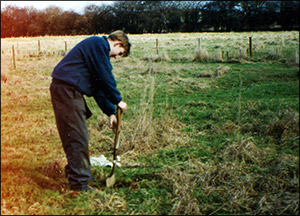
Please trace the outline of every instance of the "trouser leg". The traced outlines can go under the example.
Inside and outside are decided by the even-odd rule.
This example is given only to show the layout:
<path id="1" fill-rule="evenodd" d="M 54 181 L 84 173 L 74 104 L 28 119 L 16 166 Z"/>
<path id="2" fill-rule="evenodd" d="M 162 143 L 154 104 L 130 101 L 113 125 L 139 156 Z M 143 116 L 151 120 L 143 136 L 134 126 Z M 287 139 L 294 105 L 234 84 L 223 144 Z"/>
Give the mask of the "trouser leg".
<path id="1" fill-rule="evenodd" d="M 86 189 L 88 186 L 88 181 L 90 178 L 90 173 L 91 167 L 89 158 L 88 139 L 88 130 L 86 120 L 86 105 L 82 94 L 72 87 L 53 83 L 50 85 L 51 99 L 55 115 L 58 130 L 68 162 L 65 170 L 68 177 L 69 183 L 71 189 L 82 190 Z"/>

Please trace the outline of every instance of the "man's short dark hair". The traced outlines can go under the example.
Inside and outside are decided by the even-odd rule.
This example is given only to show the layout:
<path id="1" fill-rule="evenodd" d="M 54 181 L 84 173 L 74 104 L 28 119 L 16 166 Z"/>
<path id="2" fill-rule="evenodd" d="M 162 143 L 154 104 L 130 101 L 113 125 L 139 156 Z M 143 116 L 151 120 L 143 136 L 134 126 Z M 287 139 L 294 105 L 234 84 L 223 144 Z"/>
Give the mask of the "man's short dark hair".
<path id="1" fill-rule="evenodd" d="M 114 41 L 121 41 L 122 45 L 122 46 L 125 50 L 123 54 L 122 53 L 122 57 L 127 57 L 130 53 L 130 49 L 131 45 L 127 36 L 123 31 L 119 30 L 113 32 L 107 37 L 111 40 Z"/>

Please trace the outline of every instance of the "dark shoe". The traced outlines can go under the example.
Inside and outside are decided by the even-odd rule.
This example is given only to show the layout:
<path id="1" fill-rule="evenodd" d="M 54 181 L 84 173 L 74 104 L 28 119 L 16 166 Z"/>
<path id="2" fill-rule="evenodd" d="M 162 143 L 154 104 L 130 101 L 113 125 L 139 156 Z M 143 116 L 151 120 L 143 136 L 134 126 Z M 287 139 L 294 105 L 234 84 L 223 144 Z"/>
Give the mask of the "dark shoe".
<path id="1" fill-rule="evenodd" d="M 71 190 L 79 192 L 88 192 L 95 191 L 95 189 L 94 189 L 89 186 L 85 187 L 70 187 L 70 191 Z"/>
<path id="2" fill-rule="evenodd" d="M 97 191 L 95 189 L 90 187 L 89 185 L 84 191 L 89 192 Z"/>

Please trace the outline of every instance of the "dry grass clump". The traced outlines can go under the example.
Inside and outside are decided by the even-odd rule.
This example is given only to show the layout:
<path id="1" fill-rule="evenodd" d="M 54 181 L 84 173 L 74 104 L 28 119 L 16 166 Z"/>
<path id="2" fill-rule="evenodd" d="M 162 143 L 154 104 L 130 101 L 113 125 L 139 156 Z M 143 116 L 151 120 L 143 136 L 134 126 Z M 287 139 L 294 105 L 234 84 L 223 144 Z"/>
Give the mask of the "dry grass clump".
<path id="1" fill-rule="evenodd" d="M 241 140 L 230 145 L 225 149 L 223 154 L 224 158 L 229 159 L 237 160 L 244 163 L 247 162 L 251 162 L 257 164 L 259 163 L 262 156 L 262 152 L 256 145 L 251 138 L 249 138 L 245 140 Z"/>
<path id="2" fill-rule="evenodd" d="M 136 118 L 131 121 L 129 126 L 129 122 L 123 122 L 124 128 L 126 128 L 126 132 L 124 132 L 121 138 L 122 145 L 120 147 L 120 153 L 123 154 L 136 156 L 137 154 L 146 155 L 151 153 L 158 149 L 161 149 L 167 146 L 171 146 L 178 145 L 184 146 L 188 142 L 188 138 L 182 135 L 181 131 L 185 126 L 181 123 L 172 118 L 170 114 L 166 114 L 160 119 L 153 119 L 154 106 L 153 101 L 154 101 L 155 87 L 155 77 L 150 74 L 145 81 L 144 86 L 144 93 L 141 98 L 140 107 L 136 110 L 140 110 L 139 111 L 136 116 Z"/>
<path id="3" fill-rule="evenodd" d="M 299 50 L 295 50 L 294 54 L 288 59 L 288 63 L 291 65 L 297 65 L 299 68 Z"/>
<path id="4" fill-rule="evenodd" d="M 294 214 L 299 211 L 299 175 L 296 177 L 291 179 L 291 178 L 286 176 L 282 176 L 282 172 L 276 168 L 273 172 L 266 175 L 255 175 L 253 180 L 253 189 L 258 193 L 256 194 L 261 194 L 260 199 L 256 201 L 255 210 L 256 214 L 273 214 L 277 215 L 288 214 Z M 282 169 L 286 166 L 282 164 L 277 165 Z"/>
<path id="5" fill-rule="evenodd" d="M 203 71 L 196 77 L 202 78 L 209 77 L 211 78 L 212 77 L 218 78 L 226 74 L 227 71 L 231 69 L 229 66 L 223 65 L 219 65 L 217 69 L 214 71 L 211 70 Z"/>
<path id="6" fill-rule="evenodd" d="M 287 109 L 282 111 L 277 115 L 274 118 L 272 122 L 266 127 L 266 134 L 275 138 L 276 139 L 278 144 L 283 145 L 292 137 L 299 137 L 299 113 L 295 111 Z"/>
<path id="7" fill-rule="evenodd" d="M 143 57 L 142 60 L 146 61 L 159 62 L 167 62 L 171 61 L 171 59 L 168 54 L 165 51 L 159 54 L 155 54 L 147 57 Z"/>
<path id="8" fill-rule="evenodd" d="M 194 61 L 207 62 L 210 60 L 209 54 L 206 50 L 200 49 L 202 50 L 196 50 L 194 54 Z"/>
<path id="9" fill-rule="evenodd" d="M 134 157 L 137 155 L 148 155 L 158 150 L 158 149 L 171 148 L 177 146 L 185 146 L 189 141 L 188 137 L 184 136 L 181 130 L 185 127 L 183 123 L 180 123 L 174 119 L 167 115 L 160 120 L 153 120 L 151 114 L 145 111 L 139 115 L 136 120 L 130 123 L 130 125 L 126 122 L 124 126 L 126 129 L 126 135 L 125 133 L 122 135 L 121 142 L 122 143 L 119 150 L 120 154 L 127 157 Z"/>
<path id="10" fill-rule="evenodd" d="M 42 168 L 42 172 L 43 172 L 45 176 L 50 177 L 48 178 L 58 179 L 64 176 L 64 164 L 63 166 L 62 161 L 54 160 L 46 165 L 46 166 Z"/>
<path id="11" fill-rule="evenodd" d="M 197 179 L 195 179 L 193 175 L 190 174 L 185 171 L 180 171 L 176 168 L 172 167 L 169 167 L 165 168 L 164 173 L 161 173 L 162 177 L 172 182 L 172 186 L 174 198 L 172 201 L 173 205 L 172 208 L 169 213 L 171 215 L 202 215 L 203 213 L 201 209 L 200 201 L 192 195 L 194 190 L 197 188 L 198 184 Z"/>
<path id="12" fill-rule="evenodd" d="M 230 63 L 239 63 L 244 60 L 251 60 L 246 56 L 247 55 L 240 50 L 238 53 L 231 54 L 234 56 L 229 56 L 229 54 L 230 53 L 226 52 L 226 56 L 224 56 L 224 51 L 213 54 L 210 53 L 204 49 L 200 49 L 202 50 L 196 50 L 194 53 L 193 61 L 200 62 L 214 62 L 221 63 L 225 62 Z"/>
<path id="13" fill-rule="evenodd" d="M 228 120 L 230 121 L 227 121 L 223 124 L 221 128 L 216 127 L 214 128 L 217 133 L 232 133 L 237 134 L 240 130 L 240 126 L 235 122 Z"/>
<path id="14" fill-rule="evenodd" d="M 225 75 L 227 71 L 231 69 L 229 66 L 224 65 L 220 65 L 220 67 L 219 65 L 215 72 L 215 76 L 218 77 Z"/>
<path id="15" fill-rule="evenodd" d="M 89 200 L 93 200 L 90 203 L 90 209 L 93 209 L 97 211 L 100 215 L 104 214 L 108 212 L 118 212 L 119 214 L 123 212 L 124 214 L 127 209 L 127 201 L 122 197 L 118 196 L 118 192 L 115 192 L 111 194 L 101 190 L 89 194 Z M 85 209 L 82 213 L 82 214 L 86 214 L 86 213 Z"/>

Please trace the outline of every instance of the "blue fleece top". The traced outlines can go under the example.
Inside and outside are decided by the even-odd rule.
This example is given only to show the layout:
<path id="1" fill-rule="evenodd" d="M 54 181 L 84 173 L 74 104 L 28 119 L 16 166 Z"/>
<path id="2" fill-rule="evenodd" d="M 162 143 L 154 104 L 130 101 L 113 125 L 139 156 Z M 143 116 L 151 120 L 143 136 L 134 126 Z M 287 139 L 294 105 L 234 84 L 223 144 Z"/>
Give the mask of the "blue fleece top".
<path id="1" fill-rule="evenodd" d="M 54 69 L 51 76 L 56 79 L 66 82 L 74 86 L 79 91 L 89 97 L 93 96 L 98 105 L 104 113 L 108 116 L 115 113 L 115 105 L 119 103 L 122 99 L 120 92 L 118 91 L 115 79 L 112 73 L 112 66 L 110 62 L 110 55 L 109 57 L 110 48 L 108 40 L 106 36 L 101 37 L 97 36 L 91 36 L 81 41 L 72 49 L 69 52 L 58 64 Z"/>

